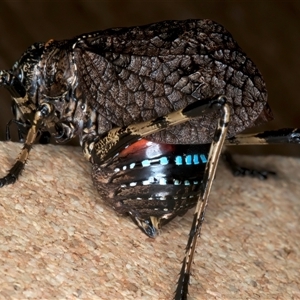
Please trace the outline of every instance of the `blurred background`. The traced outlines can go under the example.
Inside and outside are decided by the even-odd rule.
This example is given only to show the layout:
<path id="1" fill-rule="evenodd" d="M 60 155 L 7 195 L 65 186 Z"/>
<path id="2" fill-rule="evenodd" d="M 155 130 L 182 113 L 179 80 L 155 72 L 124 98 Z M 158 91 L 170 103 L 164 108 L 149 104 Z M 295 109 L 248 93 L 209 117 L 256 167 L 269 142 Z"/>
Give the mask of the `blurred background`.
<path id="1" fill-rule="evenodd" d="M 209 18 L 219 22 L 229 30 L 242 48 L 255 63 L 261 71 L 267 83 L 269 94 L 269 102 L 275 116 L 275 120 L 253 131 L 286 127 L 300 127 L 300 104 L 298 87 L 300 87 L 299 77 L 300 73 L 300 1 L 266 1 L 228 1 L 174 0 L 170 1 L 162 0 L 141 1 L 135 0 L 111 0 L 107 1 L 73 0 L 38 0 L 27 1 L 23 0 L 0 0 L 0 69 L 9 69 L 31 43 L 40 41 L 45 42 L 51 38 L 56 39 L 67 39 L 79 34 L 114 27 L 140 25 L 167 19 Z M 275 154 L 300 155 L 300 146 L 295 145 L 285 146 L 239 147 L 239 151 L 254 154 L 270 153 Z M 10 110 L 10 96 L 6 90 L 0 89 L 0 96 L 1 105 L 0 114 L 0 139 L 5 140 L 5 126 L 12 116 Z M 13 134 L 13 140 L 17 140 L 17 136 Z M 11 131 L 16 131 L 13 125 Z"/>

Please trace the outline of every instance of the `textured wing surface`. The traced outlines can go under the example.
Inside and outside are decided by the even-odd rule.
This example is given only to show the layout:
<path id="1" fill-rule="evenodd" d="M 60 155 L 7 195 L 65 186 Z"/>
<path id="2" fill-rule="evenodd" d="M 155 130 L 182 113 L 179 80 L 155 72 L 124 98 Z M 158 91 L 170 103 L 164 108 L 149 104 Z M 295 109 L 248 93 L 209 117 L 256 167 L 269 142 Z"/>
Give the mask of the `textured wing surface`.
<path id="1" fill-rule="evenodd" d="M 210 20 L 189 20 L 185 21 L 167 21 L 138 27 L 110 29 L 85 35 L 79 37 L 74 50 L 74 56 L 78 71 L 78 84 L 87 102 L 98 112 L 98 133 L 102 133 L 114 126 L 123 126 L 161 116 L 184 107 L 190 103 L 219 95 L 225 94 L 232 105 L 232 117 L 229 128 L 229 135 L 231 136 L 253 125 L 258 117 L 264 114 L 267 98 L 267 94 L 265 84 L 259 71 L 253 63 L 242 51 L 229 33 L 220 25 Z M 216 115 L 208 115 L 161 132 L 152 136 L 153 140 L 169 143 L 205 143 L 210 142 L 216 123 Z"/>

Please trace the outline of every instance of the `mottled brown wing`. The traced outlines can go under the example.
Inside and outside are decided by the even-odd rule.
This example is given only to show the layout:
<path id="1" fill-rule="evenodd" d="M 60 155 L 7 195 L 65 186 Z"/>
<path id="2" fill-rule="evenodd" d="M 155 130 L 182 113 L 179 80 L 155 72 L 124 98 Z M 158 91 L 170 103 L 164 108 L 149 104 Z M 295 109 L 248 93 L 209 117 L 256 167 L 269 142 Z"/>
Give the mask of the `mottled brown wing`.
<path id="1" fill-rule="evenodd" d="M 263 120 L 267 97 L 265 84 L 259 71 L 253 63 L 242 51 L 229 33 L 220 25 L 210 20 L 188 20 L 184 21 L 168 21 L 137 27 L 111 29 L 80 36 L 74 48 L 74 56 L 78 71 L 78 85 L 87 101 L 98 113 L 98 133 L 102 134 L 113 126 L 121 126 L 131 124 L 161 116 L 184 107 L 192 102 L 225 94 L 232 105 L 233 113 L 229 128 L 229 135 L 232 136 L 253 125 L 258 117 Z M 205 143 L 210 142 L 216 123 L 216 115 L 209 115 L 161 132 L 150 137 L 156 141 L 168 143 Z"/>

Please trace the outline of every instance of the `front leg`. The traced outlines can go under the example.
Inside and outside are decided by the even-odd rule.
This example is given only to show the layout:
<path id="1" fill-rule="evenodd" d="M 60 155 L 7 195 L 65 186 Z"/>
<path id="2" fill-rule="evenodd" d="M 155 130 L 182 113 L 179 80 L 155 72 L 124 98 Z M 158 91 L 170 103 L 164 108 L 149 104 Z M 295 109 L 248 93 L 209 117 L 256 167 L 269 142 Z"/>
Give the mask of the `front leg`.
<path id="1" fill-rule="evenodd" d="M 47 103 L 43 103 L 40 107 L 36 112 L 34 118 L 33 123 L 29 130 L 23 147 L 15 163 L 6 176 L 0 179 L 0 187 L 3 187 L 5 185 L 13 184 L 18 178 L 24 168 L 26 162 L 33 144 L 34 143 L 39 132 L 40 126 L 42 122 L 52 111 L 52 107 Z"/>

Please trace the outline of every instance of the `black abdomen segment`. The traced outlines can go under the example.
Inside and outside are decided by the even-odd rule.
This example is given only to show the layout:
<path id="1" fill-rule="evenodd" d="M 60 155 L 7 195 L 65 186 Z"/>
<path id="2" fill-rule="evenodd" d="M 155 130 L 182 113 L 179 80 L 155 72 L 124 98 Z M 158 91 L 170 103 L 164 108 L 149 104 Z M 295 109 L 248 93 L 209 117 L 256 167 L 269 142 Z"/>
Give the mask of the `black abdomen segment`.
<path id="1" fill-rule="evenodd" d="M 100 168 L 99 166 L 93 167 L 93 173 L 94 182 L 103 198 L 108 200 L 119 213 L 129 213 L 140 218 L 146 218 L 153 216 L 165 219 L 165 221 L 170 220 L 178 215 L 182 215 L 189 209 L 194 206 L 197 202 L 210 145 L 180 145 L 160 144 L 142 139 L 122 151 L 109 166 Z M 105 176 L 109 179 L 105 180 Z"/>

